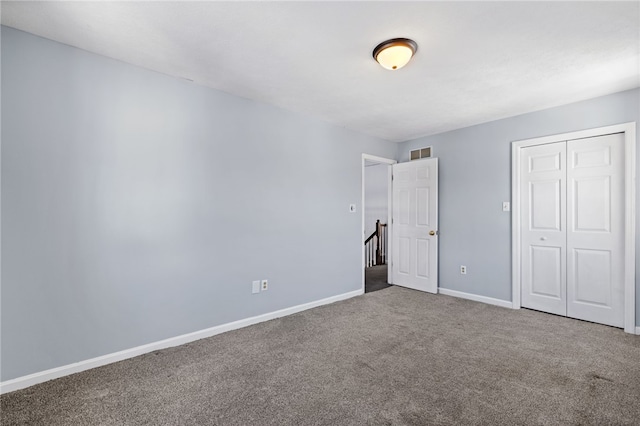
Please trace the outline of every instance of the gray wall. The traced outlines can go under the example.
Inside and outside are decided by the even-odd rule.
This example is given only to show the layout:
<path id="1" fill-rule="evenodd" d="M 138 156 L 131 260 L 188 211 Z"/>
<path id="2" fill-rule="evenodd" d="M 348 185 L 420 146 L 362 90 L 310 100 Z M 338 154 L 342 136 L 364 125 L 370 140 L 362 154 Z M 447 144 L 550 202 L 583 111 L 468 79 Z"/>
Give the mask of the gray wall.
<path id="1" fill-rule="evenodd" d="M 433 156 L 439 157 L 439 207 L 440 228 L 439 274 L 441 287 L 511 301 L 511 246 L 510 213 L 501 212 L 501 203 L 511 199 L 511 142 L 519 140 L 640 120 L 640 90 L 636 89 L 586 101 L 509 118 L 401 143 L 396 154 L 399 161 L 409 161 L 409 150 L 433 145 Z M 640 325 L 640 281 L 636 276 L 636 323 Z M 640 247 L 636 239 L 636 266 L 640 265 Z M 467 276 L 459 273 L 459 265 L 467 265 Z M 640 225 L 640 210 L 636 205 L 637 225 Z M 636 194 L 636 200 L 640 202 L 640 194 Z"/>
<path id="2" fill-rule="evenodd" d="M 277 108 L 236 97 L 3 27 L 2 32 L 2 194 L 1 380 L 5 380 L 361 288 L 361 214 L 348 212 L 349 203 L 356 203 L 361 212 L 361 152 L 394 158 L 396 145 Z M 269 291 L 252 296 L 251 280 L 270 279 Z"/>

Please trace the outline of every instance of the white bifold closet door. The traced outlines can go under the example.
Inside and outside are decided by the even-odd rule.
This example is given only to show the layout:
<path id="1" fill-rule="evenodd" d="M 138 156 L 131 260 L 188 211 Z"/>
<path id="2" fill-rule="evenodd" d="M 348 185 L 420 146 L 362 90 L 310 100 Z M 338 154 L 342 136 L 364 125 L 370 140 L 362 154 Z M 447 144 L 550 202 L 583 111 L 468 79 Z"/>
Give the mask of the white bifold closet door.
<path id="1" fill-rule="evenodd" d="M 623 134 L 612 134 L 524 148 L 521 162 L 522 284 L 522 306 L 547 312 L 619 327 L 624 327 L 624 139 Z"/>

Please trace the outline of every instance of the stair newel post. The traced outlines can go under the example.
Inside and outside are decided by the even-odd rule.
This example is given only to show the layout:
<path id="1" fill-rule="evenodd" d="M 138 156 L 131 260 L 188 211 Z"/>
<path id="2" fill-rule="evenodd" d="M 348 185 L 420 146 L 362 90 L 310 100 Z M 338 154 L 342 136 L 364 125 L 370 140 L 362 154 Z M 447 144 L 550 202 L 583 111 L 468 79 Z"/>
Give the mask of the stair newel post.
<path id="1" fill-rule="evenodd" d="M 382 233 L 382 229 L 381 225 L 380 220 L 376 220 L 376 237 L 377 235 L 376 242 L 376 265 L 378 265 L 382 264 L 381 242 Z"/>

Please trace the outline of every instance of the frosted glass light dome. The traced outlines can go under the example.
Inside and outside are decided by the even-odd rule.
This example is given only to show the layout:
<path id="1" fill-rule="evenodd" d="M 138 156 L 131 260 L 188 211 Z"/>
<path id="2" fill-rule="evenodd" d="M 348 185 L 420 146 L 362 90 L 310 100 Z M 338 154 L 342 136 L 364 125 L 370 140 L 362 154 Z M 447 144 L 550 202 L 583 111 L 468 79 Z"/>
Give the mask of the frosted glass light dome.
<path id="1" fill-rule="evenodd" d="M 413 40 L 402 38 L 395 39 L 391 39 L 379 44 L 373 51 L 373 57 L 381 66 L 389 70 L 396 70 L 405 66 L 410 60 L 417 50 L 417 45 Z"/>

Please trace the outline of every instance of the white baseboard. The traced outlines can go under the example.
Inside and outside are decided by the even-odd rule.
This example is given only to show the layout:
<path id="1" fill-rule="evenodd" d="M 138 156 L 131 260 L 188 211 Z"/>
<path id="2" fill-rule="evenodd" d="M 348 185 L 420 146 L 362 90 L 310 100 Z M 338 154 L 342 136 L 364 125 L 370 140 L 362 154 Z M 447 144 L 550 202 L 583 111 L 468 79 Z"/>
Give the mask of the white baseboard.
<path id="1" fill-rule="evenodd" d="M 439 287 L 437 291 L 441 294 L 461 298 L 471 300 L 488 304 L 502 307 L 507 308 L 512 308 L 512 303 L 513 302 L 479 295 L 443 288 Z"/>
<path id="2" fill-rule="evenodd" d="M 635 334 L 638 335 L 640 335 L 640 326 L 636 326 L 635 330 Z"/>
<path id="3" fill-rule="evenodd" d="M 363 289 L 358 290 L 307 303 L 264 314 L 232 322 L 140 346 L 86 360 L 5 381 L 0 383 L 0 394 L 11 392 L 61 377 L 134 357 L 157 350 L 181 345 L 191 342 L 273 319 L 286 316 L 316 307 L 355 297 L 364 293 Z"/>

